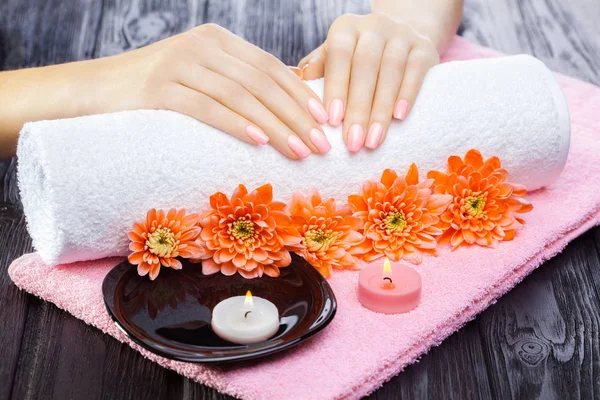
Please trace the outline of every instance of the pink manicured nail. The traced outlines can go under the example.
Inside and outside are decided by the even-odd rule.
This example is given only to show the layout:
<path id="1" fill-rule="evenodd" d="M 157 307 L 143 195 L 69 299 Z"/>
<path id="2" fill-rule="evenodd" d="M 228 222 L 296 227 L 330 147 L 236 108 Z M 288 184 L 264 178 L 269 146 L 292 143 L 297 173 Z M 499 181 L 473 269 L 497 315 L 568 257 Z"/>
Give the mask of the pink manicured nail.
<path id="1" fill-rule="evenodd" d="M 327 139 L 327 137 L 320 130 L 316 129 L 312 129 L 310 132 L 310 137 L 311 141 L 319 150 L 322 154 L 326 153 L 331 149 L 331 145 Z"/>
<path id="2" fill-rule="evenodd" d="M 310 98 L 308 102 L 308 107 L 310 112 L 317 122 L 322 124 L 328 121 L 329 116 L 320 102 L 314 98 Z"/>
<path id="3" fill-rule="evenodd" d="M 393 117 L 400 120 L 405 120 L 408 109 L 408 103 L 405 99 L 400 99 L 396 104 L 393 111 Z"/>
<path id="4" fill-rule="evenodd" d="M 301 158 L 305 158 L 309 156 L 311 153 L 311 151 L 297 136 L 291 135 L 288 138 L 288 144 L 289 146 L 295 154 Z"/>
<path id="5" fill-rule="evenodd" d="M 350 128 L 348 134 L 348 142 L 347 146 L 350 151 L 355 152 L 359 151 L 362 146 L 364 138 L 363 128 L 357 124 L 353 124 Z"/>
<path id="6" fill-rule="evenodd" d="M 263 145 L 267 143 L 269 141 L 269 137 L 259 128 L 253 125 L 248 125 L 245 130 L 246 134 L 253 140 L 257 143 Z"/>
<path id="7" fill-rule="evenodd" d="M 377 122 L 375 122 L 370 126 L 365 143 L 365 147 L 372 149 L 374 149 L 378 147 L 383 132 L 383 128 L 381 124 Z"/>
<path id="8" fill-rule="evenodd" d="M 339 99 L 335 98 L 330 104 L 329 109 L 329 124 L 334 127 L 336 127 L 340 125 L 343 119 L 344 115 L 344 109 L 343 102 Z"/>

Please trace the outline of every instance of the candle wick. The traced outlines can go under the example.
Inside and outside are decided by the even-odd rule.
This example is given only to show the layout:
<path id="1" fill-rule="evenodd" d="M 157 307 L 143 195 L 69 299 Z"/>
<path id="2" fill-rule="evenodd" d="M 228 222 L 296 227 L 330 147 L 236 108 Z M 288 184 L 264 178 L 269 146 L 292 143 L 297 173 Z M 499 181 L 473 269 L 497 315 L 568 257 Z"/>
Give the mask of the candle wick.
<path id="1" fill-rule="evenodd" d="M 251 311 L 247 311 L 244 316 L 246 319 L 247 317 L 247 316 L 250 312 L 251 314 Z"/>
<path id="2" fill-rule="evenodd" d="M 393 283 L 392 279 L 390 278 L 392 277 L 386 277 L 382 278 L 385 280 L 389 280 L 390 283 Z"/>

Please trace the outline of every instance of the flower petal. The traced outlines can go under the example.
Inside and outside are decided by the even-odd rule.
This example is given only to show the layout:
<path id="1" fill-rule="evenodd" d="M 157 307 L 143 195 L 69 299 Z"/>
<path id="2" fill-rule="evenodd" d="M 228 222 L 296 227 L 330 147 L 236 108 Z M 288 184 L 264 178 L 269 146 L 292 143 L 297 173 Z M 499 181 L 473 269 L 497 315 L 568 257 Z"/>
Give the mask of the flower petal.
<path id="1" fill-rule="evenodd" d="M 395 181 L 398 177 L 397 173 L 394 170 L 390 169 L 385 169 L 383 173 L 380 182 L 387 188 L 391 187 Z"/>
<path id="2" fill-rule="evenodd" d="M 475 149 L 470 149 L 466 154 L 464 159 L 464 163 L 467 164 L 471 165 L 477 169 L 478 169 L 484 164 L 482 155 L 479 151 Z"/>
<path id="3" fill-rule="evenodd" d="M 161 266 L 160 263 L 156 263 L 158 264 L 153 264 L 150 266 L 150 270 L 149 275 L 150 280 L 155 280 L 159 274 Z"/>
<path id="4" fill-rule="evenodd" d="M 229 263 L 225 263 L 221 264 L 221 273 L 228 276 L 234 275 L 238 270 L 231 262 L 227 262 Z"/>
<path id="5" fill-rule="evenodd" d="M 129 263 L 136 265 L 138 265 L 142 263 L 143 262 L 143 258 L 144 252 L 140 251 L 141 252 L 135 252 L 129 255 L 128 258 Z"/>
<path id="6" fill-rule="evenodd" d="M 150 270 L 150 265 L 144 262 L 141 262 L 137 267 L 137 271 L 140 276 L 144 276 L 147 275 Z"/>
<path id="7" fill-rule="evenodd" d="M 410 185 L 417 185 L 419 180 L 418 171 L 418 169 L 415 163 L 412 163 L 410 166 L 405 178 L 407 184 Z"/>
<path id="8" fill-rule="evenodd" d="M 201 261 L 203 262 L 202 263 L 202 273 L 205 275 L 210 275 L 219 272 L 221 269 L 220 265 L 215 262 L 212 258 Z"/>
<path id="9" fill-rule="evenodd" d="M 238 271 L 240 274 L 242 276 L 247 279 L 252 279 L 258 277 L 259 272 L 258 269 L 255 269 L 251 271 L 242 270 L 238 270 Z"/>
<path id="10" fill-rule="evenodd" d="M 258 196 L 258 203 L 271 203 L 273 199 L 273 189 L 271 185 L 270 184 L 266 184 L 256 189 L 254 193 Z"/>
<path id="11" fill-rule="evenodd" d="M 274 266 L 264 266 L 264 274 L 265 274 L 271 277 L 275 278 L 280 276 L 280 269 Z"/>
<path id="12" fill-rule="evenodd" d="M 464 239 L 462 233 L 462 231 L 458 230 L 453 233 L 453 234 L 450 241 L 453 248 L 453 250 L 454 250 L 460 246 L 463 243 Z"/>
<path id="13" fill-rule="evenodd" d="M 461 158 L 457 156 L 450 156 L 448 159 L 448 170 L 451 172 L 458 172 L 464 165 L 464 164 Z"/>
<path id="14" fill-rule="evenodd" d="M 182 265 L 181 263 L 178 259 L 172 258 L 170 260 L 170 267 L 173 269 L 178 270 L 182 269 Z"/>

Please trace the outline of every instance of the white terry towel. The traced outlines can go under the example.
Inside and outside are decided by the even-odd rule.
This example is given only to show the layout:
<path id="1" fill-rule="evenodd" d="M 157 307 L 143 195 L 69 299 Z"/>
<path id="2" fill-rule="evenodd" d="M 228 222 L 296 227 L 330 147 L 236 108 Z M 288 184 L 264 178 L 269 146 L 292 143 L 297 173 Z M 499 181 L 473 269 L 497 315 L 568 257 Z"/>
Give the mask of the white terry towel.
<path id="1" fill-rule="evenodd" d="M 462 155 L 471 148 L 479 149 L 485 157 L 498 155 L 509 172 L 511 181 L 524 184 L 530 191 L 550 184 L 559 176 L 565 164 L 570 140 L 570 127 L 567 107 L 557 82 L 543 63 L 528 55 L 502 58 L 446 63 L 430 69 L 412 112 L 404 122 L 393 122 L 386 140 L 378 150 L 364 149 L 355 154 L 349 153 L 344 145 L 340 128 L 323 127 L 333 147 L 327 155 L 313 155 L 302 161 L 289 160 L 269 146 L 252 146 L 186 116 L 174 112 L 142 110 L 26 124 L 21 133 L 18 148 L 19 167 L 18 180 L 29 231 L 36 249 L 46 263 L 63 263 L 128 254 L 128 240 L 126 236 L 134 221 L 143 219 L 150 208 L 185 207 L 189 212 L 206 208 L 209 196 L 219 190 L 229 195 L 240 182 L 251 190 L 265 183 L 272 183 L 276 199 L 288 200 L 293 192 L 316 187 L 324 194 L 345 202 L 347 195 L 357 192 L 364 181 L 378 179 L 385 168 L 392 168 L 403 174 L 412 161 L 417 163 L 422 177 L 431 169 L 445 169 L 448 155 Z M 309 83 L 318 94 L 322 93 L 323 81 Z"/>

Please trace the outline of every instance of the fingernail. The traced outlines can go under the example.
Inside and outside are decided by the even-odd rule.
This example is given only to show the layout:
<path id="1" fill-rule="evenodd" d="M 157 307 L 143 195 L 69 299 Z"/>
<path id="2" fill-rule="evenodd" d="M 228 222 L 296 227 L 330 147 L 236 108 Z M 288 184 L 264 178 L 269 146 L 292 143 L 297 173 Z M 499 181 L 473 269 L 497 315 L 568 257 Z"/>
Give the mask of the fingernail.
<path id="1" fill-rule="evenodd" d="M 383 132 L 383 128 L 381 124 L 377 122 L 375 122 L 370 126 L 365 143 L 365 147 L 372 149 L 374 149 L 378 147 Z"/>
<path id="2" fill-rule="evenodd" d="M 290 148 L 297 156 L 301 158 L 305 158 L 309 156 L 311 153 L 311 151 L 297 136 L 291 135 L 288 138 L 288 144 Z"/>
<path id="3" fill-rule="evenodd" d="M 306 80 L 305 77 L 305 72 L 309 66 L 309 64 L 304 65 L 301 69 L 301 71 L 302 77 L 301 75 L 302 80 Z"/>
<path id="4" fill-rule="evenodd" d="M 310 137 L 311 141 L 319 150 L 323 154 L 327 153 L 331 149 L 331 145 L 324 133 L 317 129 L 312 129 L 310 132 Z"/>
<path id="5" fill-rule="evenodd" d="M 320 102 L 314 98 L 310 98 L 308 101 L 308 107 L 310 112 L 317 122 L 321 124 L 327 122 L 329 116 Z"/>
<path id="6" fill-rule="evenodd" d="M 296 67 L 289 67 L 289 69 L 293 72 L 301 79 L 303 78 L 304 69 L 303 69 Z"/>
<path id="7" fill-rule="evenodd" d="M 350 128 L 348 134 L 348 142 L 347 146 L 350 151 L 355 152 L 359 151 L 362 146 L 364 138 L 363 129 L 359 124 L 353 124 Z"/>
<path id="8" fill-rule="evenodd" d="M 262 145 L 265 144 L 269 141 L 269 137 L 259 128 L 253 125 L 248 125 L 245 130 L 246 134 L 253 140 L 257 143 Z"/>
<path id="9" fill-rule="evenodd" d="M 393 111 L 393 117 L 400 120 L 405 120 L 408 109 L 408 103 L 405 99 L 400 99 L 396 104 Z"/>
<path id="10" fill-rule="evenodd" d="M 334 127 L 336 127 L 340 125 L 343 119 L 344 115 L 344 111 L 343 102 L 339 99 L 335 98 L 330 104 L 329 109 L 329 124 Z"/>

